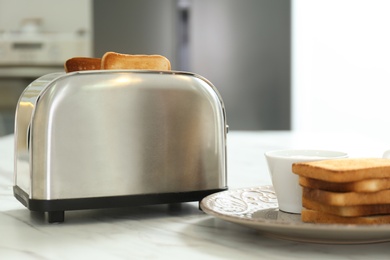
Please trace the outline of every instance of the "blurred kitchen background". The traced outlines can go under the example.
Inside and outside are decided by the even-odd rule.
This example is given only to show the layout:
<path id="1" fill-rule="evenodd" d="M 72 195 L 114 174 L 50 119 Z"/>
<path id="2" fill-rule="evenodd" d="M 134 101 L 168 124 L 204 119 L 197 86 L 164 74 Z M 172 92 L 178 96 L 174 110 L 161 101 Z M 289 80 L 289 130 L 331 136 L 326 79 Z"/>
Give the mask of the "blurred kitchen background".
<path id="1" fill-rule="evenodd" d="M 33 0 L 0 0 L 0 135 L 12 133 L 15 108 L 19 95 L 28 84 L 38 77 L 54 71 L 62 71 L 64 60 L 76 56 L 91 56 L 100 57 L 107 51 L 137 54 L 160 54 L 169 58 L 174 70 L 190 71 L 206 77 L 218 88 L 226 106 L 228 123 L 231 130 L 286 130 L 315 131 L 389 131 L 390 126 L 387 122 L 386 114 L 390 85 L 390 37 L 388 32 L 390 1 L 384 0 L 181 0 Z"/>

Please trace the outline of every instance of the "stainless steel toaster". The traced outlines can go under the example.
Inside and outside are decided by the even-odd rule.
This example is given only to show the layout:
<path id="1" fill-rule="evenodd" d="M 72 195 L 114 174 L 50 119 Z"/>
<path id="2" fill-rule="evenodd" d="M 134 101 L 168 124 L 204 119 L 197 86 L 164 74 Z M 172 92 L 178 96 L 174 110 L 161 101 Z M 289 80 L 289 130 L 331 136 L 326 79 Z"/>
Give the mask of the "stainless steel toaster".
<path id="1" fill-rule="evenodd" d="M 215 87 L 206 79 L 195 74 L 173 71 L 166 71 L 104 70 L 67 73 L 56 73 L 45 75 L 32 82 L 21 95 L 16 110 L 15 135 L 15 159 L 14 196 L 31 211 L 48 212 L 48 222 L 64 222 L 64 211 L 74 210 L 132 206 L 199 201 L 207 195 L 227 189 L 226 156 L 226 142 L 227 128 L 225 108 L 222 99 Z"/>

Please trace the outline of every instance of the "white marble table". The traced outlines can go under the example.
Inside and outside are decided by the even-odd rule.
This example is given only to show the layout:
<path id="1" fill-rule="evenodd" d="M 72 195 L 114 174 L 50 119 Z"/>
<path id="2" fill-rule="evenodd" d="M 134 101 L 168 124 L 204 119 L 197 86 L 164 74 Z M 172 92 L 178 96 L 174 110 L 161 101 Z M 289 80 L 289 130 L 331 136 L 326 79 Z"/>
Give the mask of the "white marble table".
<path id="1" fill-rule="evenodd" d="M 176 208 L 163 205 L 121 209 L 93 210 L 72 211 L 67 213 L 65 222 L 61 224 L 48 224 L 42 215 L 30 212 L 15 199 L 12 192 L 13 180 L 13 136 L 0 137 L 0 259 L 176 259 L 180 258 L 193 259 L 362 259 L 389 259 L 390 251 L 390 243 L 354 245 L 332 245 L 304 243 L 270 238 L 252 229 L 215 218 L 199 211 L 197 203 L 185 203 Z M 230 189 L 251 187 L 270 183 L 263 153 L 268 150 L 284 148 L 308 148 L 342 150 L 348 152 L 351 157 L 381 157 L 385 149 L 390 148 L 390 138 L 370 137 L 358 135 L 330 133 L 304 134 L 285 132 L 233 132 L 228 133 L 228 183 Z"/>

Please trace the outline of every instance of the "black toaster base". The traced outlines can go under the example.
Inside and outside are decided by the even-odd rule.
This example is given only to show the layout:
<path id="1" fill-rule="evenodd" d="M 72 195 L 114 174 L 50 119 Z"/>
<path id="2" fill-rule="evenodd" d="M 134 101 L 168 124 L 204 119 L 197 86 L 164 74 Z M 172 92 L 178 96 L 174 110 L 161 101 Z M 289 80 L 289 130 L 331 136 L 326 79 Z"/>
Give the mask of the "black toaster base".
<path id="1" fill-rule="evenodd" d="M 48 212 L 48 222 L 53 223 L 64 222 L 65 216 L 64 212 L 70 210 L 97 209 L 141 206 L 161 204 L 181 203 L 183 202 L 200 201 L 205 197 L 211 194 L 222 191 L 227 190 L 227 188 L 184 192 L 160 193 L 152 194 L 128 195 L 124 196 L 97 197 L 87 198 L 64 199 L 48 200 L 42 200 L 30 199 L 28 194 L 19 187 L 14 185 L 13 189 L 15 198 L 18 200 L 31 211 Z"/>

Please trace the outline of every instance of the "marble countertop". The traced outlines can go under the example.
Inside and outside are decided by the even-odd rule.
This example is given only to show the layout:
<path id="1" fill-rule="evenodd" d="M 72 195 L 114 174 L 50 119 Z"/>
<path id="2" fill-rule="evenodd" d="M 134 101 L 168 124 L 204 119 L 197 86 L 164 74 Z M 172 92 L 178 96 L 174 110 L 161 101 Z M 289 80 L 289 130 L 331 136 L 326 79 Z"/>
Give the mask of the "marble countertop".
<path id="1" fill-rule="evenodd" d="M 159 205 L 120 209 L 81 210 L 67 212 L 65 223 L 49 225 L 40 213 L 32 213 L 14 198 L 12 189 L 13 183 L 13 135 L 0 137 L 0 259 L 125 259 L 174 259 L 178 258 L 199 259 L 313 259 L 389 259 L 390 243 L 352 245 L 316 244 L 290 241 L 268 237 L 250 228 L 232 223 L 207 215 L 198 209 L 198 202 L 184 203 L 178 206 Z M 231 131 L 228 135 L 228 184 L 230 190 L 261 185 L 271 184 L 263 152 L 270 150 L 286 148 L 307 148 L 341 150 L 349 153 L 350 157 L 381 157 L 384 151 L 390 148 L 390 139 L 354 134 L 324 133 L 313 134 L 285 132 L 240 132 Z"/>

